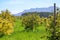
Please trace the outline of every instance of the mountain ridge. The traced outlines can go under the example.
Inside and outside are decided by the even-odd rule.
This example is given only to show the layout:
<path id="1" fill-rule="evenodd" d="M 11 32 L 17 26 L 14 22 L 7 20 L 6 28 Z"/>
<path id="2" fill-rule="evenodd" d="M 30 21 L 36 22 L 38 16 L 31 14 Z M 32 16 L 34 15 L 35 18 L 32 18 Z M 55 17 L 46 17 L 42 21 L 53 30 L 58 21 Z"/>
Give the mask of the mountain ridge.
<path id="1" fill-rule="evenodd" d="M 14 16 L 20 16 L 24 13 L 29 12 L 53 12 L 54 10 L 54 6 L 49 6 L 51 7 L 43 8 L 31 8 L 23 11 L 17 14 L 14 14 Z"/>

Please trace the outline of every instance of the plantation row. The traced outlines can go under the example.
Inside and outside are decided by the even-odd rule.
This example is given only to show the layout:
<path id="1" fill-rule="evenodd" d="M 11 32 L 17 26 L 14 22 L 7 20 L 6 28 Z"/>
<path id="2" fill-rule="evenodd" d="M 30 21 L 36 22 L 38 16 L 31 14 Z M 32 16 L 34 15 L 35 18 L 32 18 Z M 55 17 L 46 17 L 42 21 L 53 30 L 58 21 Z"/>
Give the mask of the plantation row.
<path id="1" fill-rule="evenodd" d="M 25 27 L 25 29 L 31 29 L 31 30 L 35 29 L 36 31 L 36 27 L 38 27 L 43 24 L 46 26 L 44 26 L 46 29 L 46 33 L 47 31 L 50 36 L 47 36 L 48 39 L 53 40 L 60 40 L 60 14 L 56 14 L 57 18 L 56 16 L 56 21 L 55 19 L 54 21 L 54 16 L 48 15 L 50 16 L 46 18 L 42 17 L 42 18 L 37 14 L 32 14 L 34 13 L 27 15 L 22 17 L 22 23 Z M 55 21 L 55 23 L 53 22 Z"/>
<path id="2" fill-rule="evenodd" d="M 15 21 L 16 21 L 16 19 L 20 19 L 21 22 L 21 25 L 24 27 L 25 31 L 28 31 L 29 32 L 31 30 L 31 31 L 37 31 L 37 27 L 40 27 L 40 25 L 43 25 L 44 24 L 45 26 L 44 26 L 46 28 L 46 32 L 48 32 L 48 34 L 50 34 L 47 36 L 48 40 L 60 40 L 60 14 L 57 14 L 57 17 L 55 22 L 56 22 L 56 26 L 54 26 L 54 17 L 50 15 L 49 15 L 49 17 L 40 17 L 39 14 L 36 13 L 28 14 L 28 15 L 23 15 L 23 16 L 14 16 L 10 14 L 10 12 L 7 10 L 6 11 L 2 11 L 0 15 L 0 37 L 4 36 L 4 35 L 11 35 L 12 33 L 14 33 L 15 30 L 14 30 Z M 55 32 L 55 36 L 53 35 L 53 32 Z M 55 39 L 53 39 L 53 36 L 55 37 Z M 51 35 L 49 36 L 49 35 Z"/>

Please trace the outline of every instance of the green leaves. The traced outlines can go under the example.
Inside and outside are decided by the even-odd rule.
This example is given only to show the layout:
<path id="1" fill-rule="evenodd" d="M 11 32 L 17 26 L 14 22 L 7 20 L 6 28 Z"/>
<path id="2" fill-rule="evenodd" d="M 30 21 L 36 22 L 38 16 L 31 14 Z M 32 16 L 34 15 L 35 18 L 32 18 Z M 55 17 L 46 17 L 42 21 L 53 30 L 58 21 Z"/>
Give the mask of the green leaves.
<path id="1" fill-rule="evenodd" d="M 57 38 L 57 40 L 60 40 L 59 38 L 60 38 L 60 14 L 57 15 L 57 18 L 55 22 L 56 22 L 56 26 L 54 26 L 54 19 L 53 16 L 51 16 L 49 17 L 49 22 L 48 23 L 51 26 L 47 27 L 47 30 L 49 30 L 52 35 L 51 36 L 50 39 L 53 39 L 54 40 L 53 37 Z M 47 21 L 48 21 L 48 20 Z M 49 23 L 50 22 L 50 23 Z M 54 33 L 54 34 L 53 34 Z M 53 36 L 53 37 L 52 36 Z M 56 39 L 55 39 L 56 40 Z"/>
<path id="2" fill-rule="evenodd" d="M 32 29 L 40 25 L 40 16 L 35 14 L 30 14 L 26 16 L 23 16 L 22 19 L 22 23 L 25 27 L 27 29 L 28 28 Z"/>
<path id="3" fill-rule="evenodd" d="M 2 11 L 0 15 L 0 32 L 2 36 L 2 34 L 6 35 L 4 34 L 9 35 L 12 33 L 13 33 L 14 29 L 13 25 L 14 27 L 14 20 L 13 22 L 14 18 L 7 9 L 6 11 Z"/>

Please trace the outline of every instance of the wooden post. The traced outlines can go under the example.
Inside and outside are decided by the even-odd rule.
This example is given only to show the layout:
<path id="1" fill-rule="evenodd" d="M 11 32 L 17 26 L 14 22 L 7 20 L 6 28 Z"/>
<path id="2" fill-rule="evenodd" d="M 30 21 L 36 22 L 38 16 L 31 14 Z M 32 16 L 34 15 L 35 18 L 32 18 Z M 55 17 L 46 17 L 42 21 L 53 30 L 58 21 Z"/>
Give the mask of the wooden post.
<path id="1" fill-rule="evenodd" d="M 57 17 L 58 19 L 59 8 L 57 8 Z"/>
<path id="2" fill-rule="evenodd" d="M 54 28 L 53 35 L 53 39 L 56 40 L 56 27 L 55 29 L 56 23 L 56 3 L 54 3 L 54 23 L 53 30 Z"/>
<path id="3" fill-rule="evenodd" d="M 56 25 L 55 20 L 56 22 L 56 3 L 54 3 L 54 25 Z"/>

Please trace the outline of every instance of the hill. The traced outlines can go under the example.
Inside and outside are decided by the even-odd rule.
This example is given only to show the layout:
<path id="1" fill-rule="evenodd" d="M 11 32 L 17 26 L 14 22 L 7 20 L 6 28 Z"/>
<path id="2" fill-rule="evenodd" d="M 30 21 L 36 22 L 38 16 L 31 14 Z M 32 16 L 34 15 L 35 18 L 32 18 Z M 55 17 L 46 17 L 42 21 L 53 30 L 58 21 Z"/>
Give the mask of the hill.
<path id="1" fill-rule="evenodd" d="M 49 6 L 51 7 L 43 8 L 33 8 L 25 10 L 22 12 L 15 14 L 13 15 L 18 16 L 19 16 L 23 14 L 23 13 L 30 12 L 53 12 L 54 10 L 54 6 Z"/>

